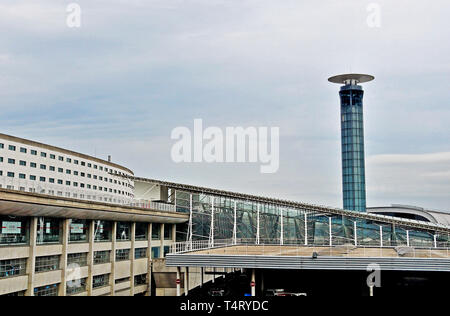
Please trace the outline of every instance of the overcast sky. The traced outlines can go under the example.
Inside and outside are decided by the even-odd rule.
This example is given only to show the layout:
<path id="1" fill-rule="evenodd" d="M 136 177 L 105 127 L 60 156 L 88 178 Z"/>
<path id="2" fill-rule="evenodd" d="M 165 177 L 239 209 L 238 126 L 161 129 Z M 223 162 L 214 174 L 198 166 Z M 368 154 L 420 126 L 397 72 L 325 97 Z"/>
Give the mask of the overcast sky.
<path id="1" fill-rule="evenodd" d="M 364 104 L 367 194 L 368 207 L 402 203 L 450 211 L 450 1 L 398 0 L 394 1 L 330 0 L 315 1 L 287 0 L 111 0 L 43 1 L 1 0 L 0 5 L 0 132 L 58 146 L 103 158 L 111 155 L 114 162 L 127 166 L 140 176 L 342 207 L 338 85 L 327 83 L 328 76 L 347 72 L 368 73 L 376 77 L 375 81 L 364 84 L 365 95 Z M 171 131 L 178 126 L 193 127 L 194 118 L 202 118 L 205 126 L 231 127 L 236 126 L 280 126 L 280 168 L 276 174 L 260 174 L 259 164 L 173 163 L 169 152 L 174 142 L 170 137 Z M 80 28 L 68 28 L 66 6 L 72 2 L 78 3 L 82 10 Z M 381 9 L 380 27 L 370 27 L 368 7 L 373 2 Z"/>

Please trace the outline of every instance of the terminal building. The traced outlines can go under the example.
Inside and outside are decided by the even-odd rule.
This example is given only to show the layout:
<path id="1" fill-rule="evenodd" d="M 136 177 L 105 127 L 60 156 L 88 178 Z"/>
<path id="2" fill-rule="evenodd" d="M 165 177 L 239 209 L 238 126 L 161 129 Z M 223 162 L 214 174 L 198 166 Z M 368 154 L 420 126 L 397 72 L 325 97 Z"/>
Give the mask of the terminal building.
<path id="1" fill-rule="evenodd" d="M 398 206 L 389 208 L 370 208 L 365 212 L 316 205 L 138 177 L 129 169 L 109 161 L 24 139 L 0 134 L 0 295 L 31 296 L 65 296 L 179 295 L 216 278 L 215 272 L 227 273 L 239 269 L 251 269 L 276 266 L 282 269 L 341 269 L 346 268 L 365 269 L 365 259 L 378 262 L 387 269 L 414 269 L 446 271 L 450 269 L 448 250 L 450 239 L 449 221 L 447 215 L 420 209 L 406 209 Z M 205 256 L 191 254 L 196 251 L 207 251 L 227 248 Z M 239 253 L 242 245 L 251 246 L 251 255 Z M 319 254 L 318 261 L 309 262 L 313 253 Z M 386 254 L 386 258 L 378 258 L 380 251 Z M 340 257 L 345 247 L 346 257 Z M 229 250 L 230 257 L 222 255 Z M 374 255 L 377 259 L 364 257 Z"/>

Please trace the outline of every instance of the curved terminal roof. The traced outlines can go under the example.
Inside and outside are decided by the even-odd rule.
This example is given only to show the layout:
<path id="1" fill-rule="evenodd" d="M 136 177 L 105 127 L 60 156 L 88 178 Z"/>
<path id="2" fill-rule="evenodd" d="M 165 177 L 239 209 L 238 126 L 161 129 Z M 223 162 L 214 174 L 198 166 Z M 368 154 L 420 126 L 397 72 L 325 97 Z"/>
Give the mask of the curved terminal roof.
<path id="1" fill-rule="evenodd" d="M 412 217 L 410 216 L 421 217 L 428 221 L 432 223 L 445 225 L 450 226 L 450 213 L 441 211 L 424 209 L 424 208 L 415 206 L 396 204 L 392 204 L 391 206 L 379 207 L 373 207 L 367 208 L 367 212 L 373 214 L 397 214 L 400 216 L 402 215 Z"/>

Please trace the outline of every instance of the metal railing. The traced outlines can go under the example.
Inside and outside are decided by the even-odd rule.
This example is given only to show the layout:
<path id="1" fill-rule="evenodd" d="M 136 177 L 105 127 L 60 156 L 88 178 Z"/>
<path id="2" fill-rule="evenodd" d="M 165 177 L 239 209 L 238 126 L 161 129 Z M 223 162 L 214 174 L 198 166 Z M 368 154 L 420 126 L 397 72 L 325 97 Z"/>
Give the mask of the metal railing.
<path id="1" fill-rule="evenodd" d="M 207 254 L 216 255 L 235 255 L 268 256 L 303 256 L 311 257 L 314 253 L 318 256 L 339 257 L 387 257 L 410 258 L 433 258 L 450 259 L 450 247 L 419 247 L 407 246 L 403 244 L 395 246 L 387 245 L 382 247 L 378 246 L 362 245 L 355 246 L 354 244 L 349 243 L 337 245 L 315 244 L 305 245 L 301 243 L 284 243 L 283 245 L 275 239 L 265 240 L 259 240 L 259 245 L 255 239 L 225 239 L 214 241 L 214 245 L 210 240 L 197 240 L 190 242 L 177 242 L 172 245 L 169 253 L 174 254 L 182 254 L 186 253 L 193 254 L 196 252 L 203 255 Z"/>

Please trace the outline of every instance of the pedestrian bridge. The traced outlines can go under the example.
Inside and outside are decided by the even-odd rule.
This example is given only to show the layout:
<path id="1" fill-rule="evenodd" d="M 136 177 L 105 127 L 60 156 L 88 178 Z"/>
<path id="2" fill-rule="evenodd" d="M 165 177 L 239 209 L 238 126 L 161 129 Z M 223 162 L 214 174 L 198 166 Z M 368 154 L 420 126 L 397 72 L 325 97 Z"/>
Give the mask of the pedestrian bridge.
<path id="1" fill-rule="evenodd" d="M 286 245 L 262 243 L 258 244 L 247 240 L 243 241 L 221 240 L 212 245 L 205 241 L 198 241 L 193 243 L 183 242 L 174 244 L 166 259 L 167 266 L 184 267 L 225 268 L 287 269 L 332 270 L 365 270 L 375 263 L 380 270 L 407 271 L 445 271 L 450 272 L 450 252 L 448 247 L 414 247 L 402 245 L 394 246 L 367 246 L 348 244 L 344 244 L 332 246 L 328 245 L 304 245 L 290 244 Z"/>

